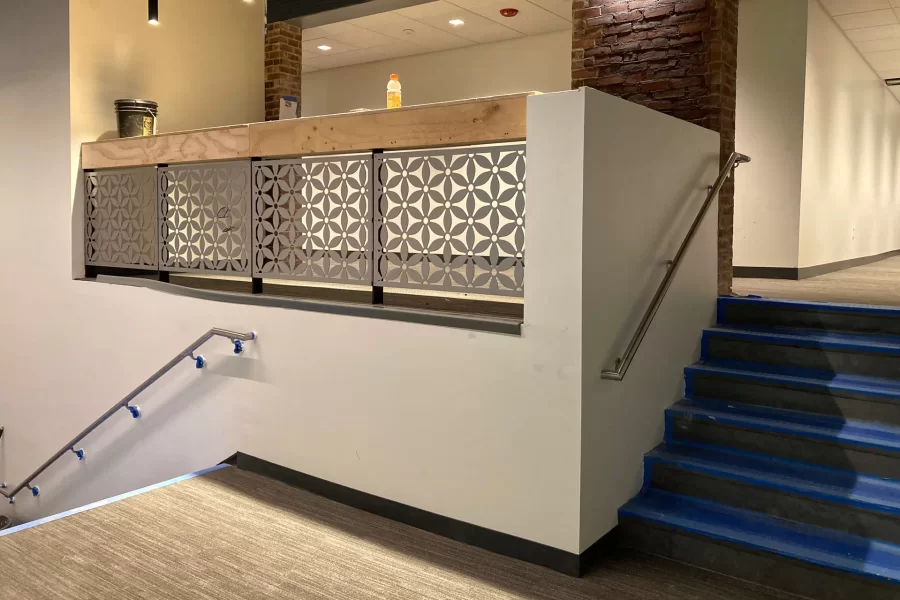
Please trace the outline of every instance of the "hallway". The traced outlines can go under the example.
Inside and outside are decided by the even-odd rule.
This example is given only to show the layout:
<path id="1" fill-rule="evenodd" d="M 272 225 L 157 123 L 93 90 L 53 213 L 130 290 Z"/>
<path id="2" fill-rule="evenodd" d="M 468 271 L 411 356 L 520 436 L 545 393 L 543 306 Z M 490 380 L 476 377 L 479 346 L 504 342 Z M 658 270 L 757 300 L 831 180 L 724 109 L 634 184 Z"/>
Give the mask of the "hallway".
<path id="1" fill-rule="evenodd" d="M 636 553 L 620 553 L 605 560 L 581 580 L 494 554 L 362 512 L 232 466 L 0 538 L 0 574 L 5 598 L 111 599 L 115 598 L 308 599 L 555 600 L 770 600 L 794 597 L 716 574 Z"/>
<path id="2" fill-rule="evenodd" d="M 772 298 L 879 305 L 900 306 L 900 255 L 873 263 L 799 281 L 790 280 L 734 278 L 733 293 L 740 296 L 755 295 Z"/>

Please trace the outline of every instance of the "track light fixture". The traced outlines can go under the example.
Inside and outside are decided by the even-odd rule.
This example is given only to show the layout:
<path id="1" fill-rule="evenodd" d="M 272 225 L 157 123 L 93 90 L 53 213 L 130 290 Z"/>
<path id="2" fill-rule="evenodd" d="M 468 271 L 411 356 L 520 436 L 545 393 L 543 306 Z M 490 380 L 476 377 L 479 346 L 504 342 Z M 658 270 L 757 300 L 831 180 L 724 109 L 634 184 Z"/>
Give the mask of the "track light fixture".
<path id="1" fill-rule="evenodd" d="M 148 23 L 154 25 L 159 25 L 159 0 L 148 0 Z"/>

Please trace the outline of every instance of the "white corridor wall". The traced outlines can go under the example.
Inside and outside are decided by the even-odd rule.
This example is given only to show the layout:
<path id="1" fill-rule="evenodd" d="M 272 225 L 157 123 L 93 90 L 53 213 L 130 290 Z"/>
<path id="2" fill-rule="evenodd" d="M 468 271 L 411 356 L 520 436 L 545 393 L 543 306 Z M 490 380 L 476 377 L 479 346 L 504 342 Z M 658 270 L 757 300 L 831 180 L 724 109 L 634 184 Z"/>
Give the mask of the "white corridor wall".
<path id="1" fill-rule="evenodd" d="M 900 103 L 866 62 L 817 0 L 809 0 L 808 40 L 807 44 L 800 235 L 799 240 L 799 268 L 871 256 L 900 249 Z"/>
<path id="2" fill-rule="evenodd" d="M 797 268 L 799 242 L 806 64 L 806 36 L 807 6 L 805 1 L 765 0 L 740 0 L 739 11 L 738 60 L 736 114 L 736 150 L 752 157 L 752 163 L 738 170 L 735 179 L 734 234 L 734 265 Z"/>
<path id="3" fill-rule="evenodd" d="M 734 225 L 734 264 L 739 267 L 778 267 L 801 270 L 826 264 L 839 269 L 844 261 L 860 261 L 900 249 L 900 103 L 817 0 L 740 0 L 736 149 L 751 156 L 754 161 L 737 172 Z"/>
<path id="4" fill-rule="evenodd" d="M 7 259 L 0 267 L 0 300 L 9 342 L 0 351 L 0 420 L 7 428 L 0 444 L 0 478 L 15 483 L 198 335 L 213 326 L 258 331 L 260 337 L 242 357 L 233 357 L 226 341 L 203 350 L 211 362 L 210 372 L 197 372 L 187 362 L 140 398 L 146 417 L 134 422 L 125 410 L 83 442 L 89 457 L 82 464 L 69 455 L 40 478 L 41 498 L 24 497 L 3 511 L 23 520 L 45 515 L 215 464 L 237 450 L 370 493 L 573 552 L 578 550 L 580 367 L 580 296 L 571 293 L 580 279 L 580 261 L 566 262 L 553 253 L 578 257 L 569 240 L 559 240 L 554 204 L 536 201 L 531 205 L 529 287 L 523 336 L 494 335 L 413 324 L 201 301 L 141 289 L 72 280 L 72 217 L 73 177 L 70 139 L 68 2 L 14 0 L 0 4 L 0 169 L 0 201 L 9 224 L 0 246 Z"/>

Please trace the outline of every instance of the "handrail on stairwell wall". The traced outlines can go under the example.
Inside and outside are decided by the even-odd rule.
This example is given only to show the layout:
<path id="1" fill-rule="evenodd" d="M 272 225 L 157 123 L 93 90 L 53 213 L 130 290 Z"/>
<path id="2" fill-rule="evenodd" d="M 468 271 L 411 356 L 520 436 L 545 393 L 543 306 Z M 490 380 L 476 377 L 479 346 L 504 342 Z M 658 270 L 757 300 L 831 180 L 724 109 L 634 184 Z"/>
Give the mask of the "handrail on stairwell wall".
<path id="1" fill-rule="evenodd" d="M 85 451 L 75 446 L 121 408 L 127 408 L 135 420 L 141 416 L 140 406 L 130 404 L 137 396 L 173 368 L 185 358 L 191 358 L 199 370 L 208 364 L 203 356 L 194 354 L 198 348 L 214 337 L 226 337 L 234 343 L 234 354 L 243 354 L 243 342 L 256 340 L 256 332 L 240 333 L 217 328 L 213 328 L 199 338 L 102 415 L 61 448 L 32 473 L 10 491 L 5 483 L 0 484 L 0 495 L 9 499 L 10 504 L 14 503 L 16 495 L 27 487 L 36 498 L 40 492 L 39 487 L 33 484 L 34 480 L 63 455 L 72 452 L 80 460 L 85 459 Z M 0 428 L 1 435 L 4 428 Z"/>
<path id="2" fill-rule="evenodd" d="M 732 152 L 719 174 L 714 184 L 709 188 L 709 192 L 699 212 L 675 256 L 668 264 L 666 273 L 623 355 L 615 360 L 613 368 L 601 371 L 601 378 L 609 380 L 622 381 L 671 285 L 688 249 L 711 205 L 720 192 L 728 178 L 739 165 L 750 162 L 750 157 L 736 152 Z"/>

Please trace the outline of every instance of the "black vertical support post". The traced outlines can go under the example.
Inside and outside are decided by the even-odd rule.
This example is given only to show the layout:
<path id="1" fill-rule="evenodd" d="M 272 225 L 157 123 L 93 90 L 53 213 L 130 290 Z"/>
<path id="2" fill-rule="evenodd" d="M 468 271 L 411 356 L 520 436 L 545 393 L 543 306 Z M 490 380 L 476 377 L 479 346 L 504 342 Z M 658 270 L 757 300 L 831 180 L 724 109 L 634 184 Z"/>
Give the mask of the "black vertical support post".
<path id="1" fill-rule="evenodd" d="M 157 258 L 159 270 L 158 275 L 159 282 L 170 283 L 170 275 L 168 271 L 162 270 L 162 248 L 163 244 L 162 231 L 162 225 L 164 218 L 161 211 L 161 199 L 162 195 L 161 182 L 161 170 L 167 168 L 169 164 L 158 164 L 156 167 L 156 177 L 157 197 L 156 202 L 157 208 L 156 212 L 157 220 L 157 232 L 158 246 L 157 250 L 158 254 Z"/>
<path id="2" fill-rule="evenodd" d="M 374 149 L 372 152 L 372 170 L 371 168 L 372 180 L 370 183 L 370 209 L 371 235 L 370 234 L 371 258 L 372 305 L 384 305 L 384 289 L 376 282 L 376 274 L 379 267 L 380 258 L 378 254 L 378 245 L 376 241 L 379 234 L 379 230 L 377 222 L 378 209 L 377 200 L 378 195 L 377 190 L 379 178 L 377 156 L 385 151 L 382 149 Z"/>
<path id="3" fill-rule="evenodd" d="M 259 163 L 262 159 L 258 157 L 253 157 L 250 159 L 251 167 L 250 198 L 250 223 L 249 256 L 251 273 L 251 280 L 252 284 L 251 293 L 255 295 L 263 294 L 264 289 L 263 278 L 252 276 L 254 270 L 255 264 L 257 225 L 257 201 L 256 170 L 253 163 Z"/>

